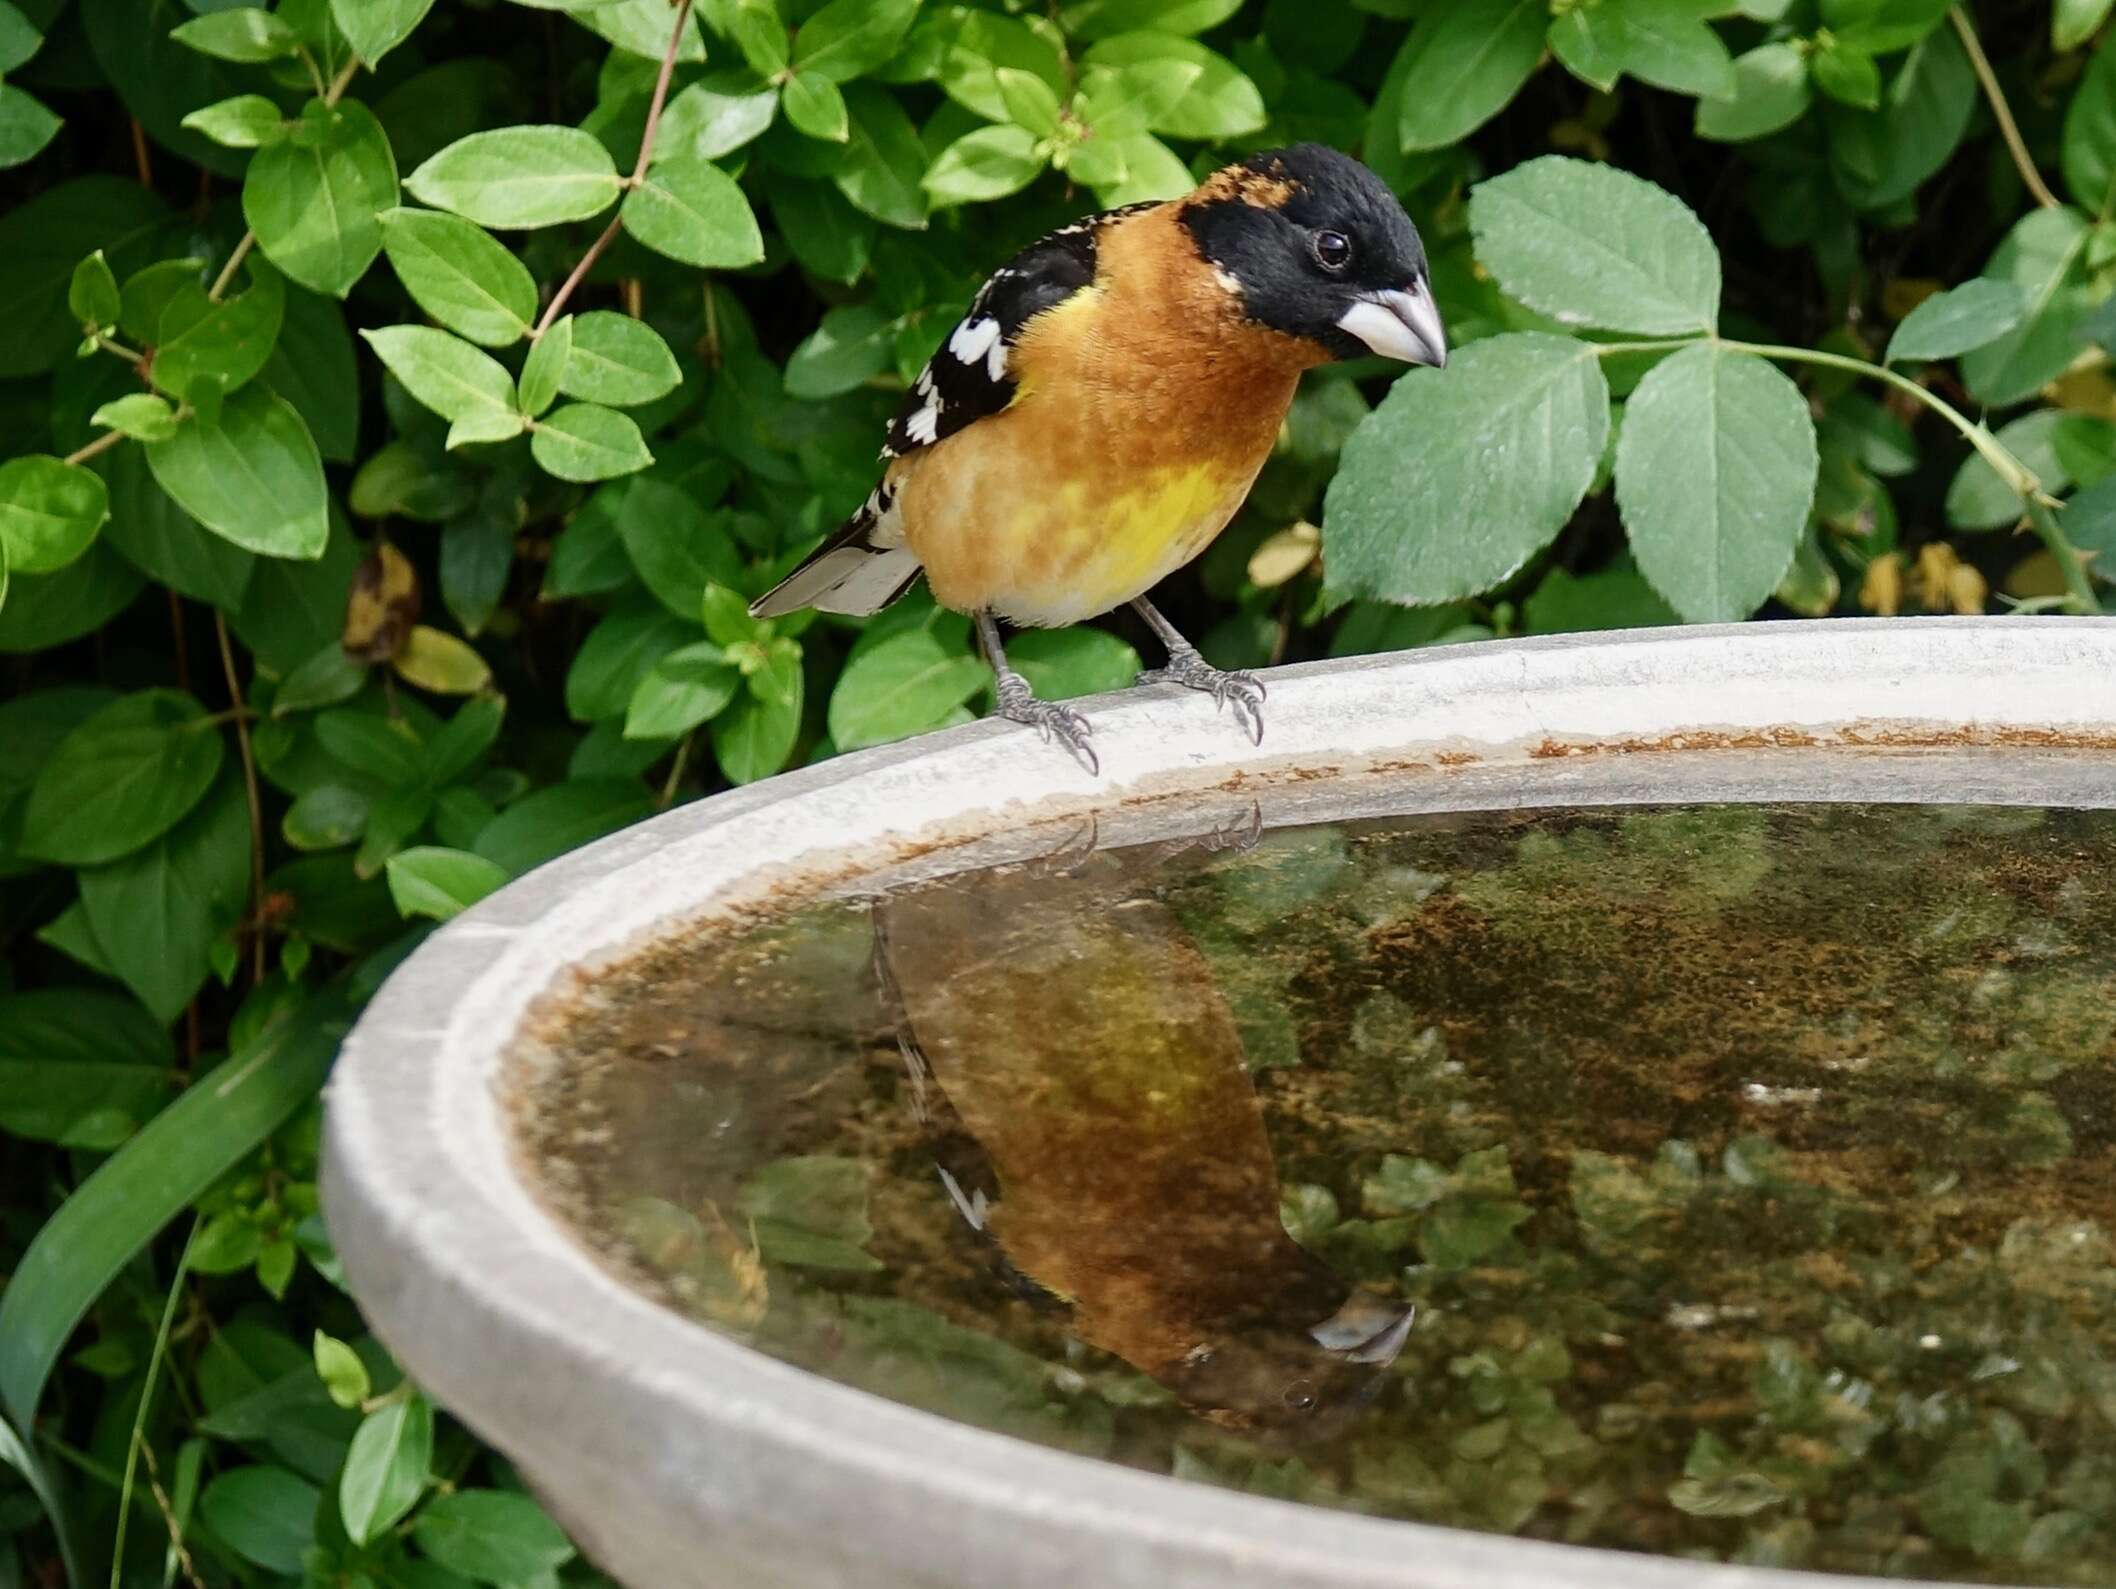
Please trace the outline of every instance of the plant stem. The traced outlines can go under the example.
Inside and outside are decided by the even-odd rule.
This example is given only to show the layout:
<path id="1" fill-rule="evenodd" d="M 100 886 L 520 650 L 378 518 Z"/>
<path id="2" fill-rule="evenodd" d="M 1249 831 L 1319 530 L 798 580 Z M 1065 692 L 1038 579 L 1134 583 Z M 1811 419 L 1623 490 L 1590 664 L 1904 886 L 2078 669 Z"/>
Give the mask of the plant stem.
<path id="1" fill-rule="evenodd" d="M 2061 208 L 2061 201 L 2053 194 L 2035 167 L 1997 78 L 1963 5 L 1952 7 L 1950 18 L 1968 56 L 1995 117 L 2002 137 L 2025 185 L 2040 207 Z"/>
<path id="2" fill-rule="evenodd" d="M 352 56 L 321 94 L 326 106 L 335 106 L 357 73 L 362 64 L 357 56 Z"/>
<path id="3" fill-rule="evenodd" d="M 261 800 L 248 723 L 225 617 L 217 607 L 214 613 L 216 632 L 235 723 L 247 794 L 251 844 L 252 896 L 250 906 L 253 952 L 253 984 L 261 984 L 265 976 L 265 933 L 263 923 L 264 885 L 264 842 Z"/>
<path id="4" fill-rule="evenodd" d="M 684 772 L 691 746 L 693 734 L 686 734 L 680 741 L 674 756 L 672 765 L 657 802 L 657 809 L 666 809 L 674 799 Z"/>
<path id="5" fill-rule="evenodd" d="M 649 168 L 661 118 L 681 41 L 690 16 L 691 0 L 676 0 L 674 23 L 655 84 L 634 169 L 624 185 L 628 191 L 639 187 Z M 563 282 L 531 331 L 531 340 L 539 338 L 559 316 L 568 301 L 595 262 L 615 238 L 620 227 L 621 207 Z"/>
<path id="6" fill-rule="evenodd" d="M 255 232 L 246 230 L 231 253 L 226 263 L 208 291 L 209 301 L 218 302 L 232 281 L 236 272 L 257 241 Z"/>
<path id="7" fill-rule="evenodd" d="M 2068 591 L 2070 605 L 2078 612 L 2091 615 L 2100 614 L 2103 610 L 2094 592 L 2091 578 L 2076 548 L 2071 544 L 2048 505 L 2041 500 L 2031 499 L 2027 502 L 2028 519 L 2046 548 L 2057 561 Z"/>
<path id="8" fill-rule="evenodd" d="M 122 431 L 111 430 L 68 455 L 63 461 L 70 465 L 79 465 L 119 445 L 127 438 Z"/>
<path id="9" fill-rule="evenodd" d="M 124 1556 L 124 1543 L 138 1460 L 155 1387 L 200 1220 L 195 1214 L 191 1231 L 178 1258 L 146 1371 L 128 1445 L 119 1498 L 119 1506 L 112 1551 L 110 1589 L 120 1589 Z"/>

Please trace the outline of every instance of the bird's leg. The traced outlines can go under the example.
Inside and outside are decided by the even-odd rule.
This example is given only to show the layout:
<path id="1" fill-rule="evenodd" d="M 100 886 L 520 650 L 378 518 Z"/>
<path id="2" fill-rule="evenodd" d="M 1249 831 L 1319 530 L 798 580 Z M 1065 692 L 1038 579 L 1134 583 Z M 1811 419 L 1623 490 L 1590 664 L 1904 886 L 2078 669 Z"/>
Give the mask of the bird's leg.
<path id="1" fill-rule="evenodd" d="M 1140 673 L 1138 683 L 1170 682 L 1210 694 L 1218 707 L 1232 707 L 1238 725 L 1254 744 L 1262 743 L 1261 706 L 1267 694 L 1263 684 L 1250 672 L 1221 670 L 1206 662 L 1198 652 L 1149 601 L 1140 596 L 1131 603 L 1168 650 L 1168 662 L 1161 668 Z"/>
<path id="2" fill-rule="evenodd" d="M 1092 775 L 1099 772 L 1099 761 L 1088 741 L 1091 726 L 1081 714 L 1062 703 L 1037 700 L 1027 680 L 1008 666 L 996 621 L 988 612 L 974 615 L 979 637 L 996 677 L 997 712 L 1004 718 L 1036 728 L 1046 741 L 1056 737 Z"/>

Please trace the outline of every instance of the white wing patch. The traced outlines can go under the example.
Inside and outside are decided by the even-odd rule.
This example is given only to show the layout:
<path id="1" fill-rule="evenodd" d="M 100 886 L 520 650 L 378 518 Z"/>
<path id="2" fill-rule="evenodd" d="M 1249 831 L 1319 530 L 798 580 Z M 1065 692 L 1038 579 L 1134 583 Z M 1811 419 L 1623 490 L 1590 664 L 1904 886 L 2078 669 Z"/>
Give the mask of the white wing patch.
<path id="1" fill-rule="evenodd" d="M 959 362 L 967 365 L 985 357 L 990 349 L 999 344 L 1002 334 L 1000 322 L 995 317 L 985 316 L 974 319 L 967 319 L 956 327 L 949 339 L 949 350 Z"/>

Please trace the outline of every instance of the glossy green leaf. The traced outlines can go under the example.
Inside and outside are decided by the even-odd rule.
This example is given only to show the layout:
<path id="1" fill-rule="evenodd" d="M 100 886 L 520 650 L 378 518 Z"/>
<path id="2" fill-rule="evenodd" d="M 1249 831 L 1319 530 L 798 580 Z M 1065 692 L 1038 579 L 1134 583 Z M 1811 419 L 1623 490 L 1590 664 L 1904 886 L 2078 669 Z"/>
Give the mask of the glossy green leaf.
<path id="1" fill-rule="evenodd" d="M 106 706 L 65 737 L 41 768 L 24 810 L 21 845 L 25 853 L 71 865 L 92 865 L 116 860 L 146 846 L 174 827 L 203 797 L 221 767 L 223 740 L 195 699 L 171 688 L 138 691 Z"/>
<path id="2" fill-rule="evenodd" d="M 415 1517 L 411 1534 L 423 1553 L 444 1568 L 482 1583 L 513 1583 L 540 1578 L 573 1558 L 574 1548 L 531 1498 L 521 1493 L 466 1489 L 438 1497 Z"/>
<path id="3" fill-rule="evenodd" d="M 893 55 L 919 11 L 919 0 L 831 0 L 803 22 L 793 41 L 791 61 L 797 75 L 811 72 L 838 83 L 873 72 Z"/>
<path id="4" fill-rule="evenodd" d="M 922 183 L 935 200 L 947 203 L 984 202 L 1006 197 L 1026 186 L 1045 168 L 1035 135 L 1020 126 L 1007 125 L 978 128 L 953 142 L 937 156 Z"/>
<path id="5" fill-rule="evenodd" d="M 421 847 L 400 851 L 387 862 L 387 884 L 400 912 L 407 916 L 422 915 L 446 921 L 507 882 L 509 873 L 480 855 L 435 847 Z"/>
<path id="6" fill-rule="evenodd" d="M 888 225 L 909 228 L 923 228 L 928 211 L 922 180 L 928 161 L 915 128 L 895 98 L 873 85 L 857 84 L 845 90 L 849 121 L 848 142 L 829 174 L 850 203 Z"/>
<path id="7" fill-rule="evenodd" d="M 843 751 L 894 740 L 938 726 L 959 706 L 989 683 L 991 671 L 980 658 L 946 650 L 928 631 L 917 629 L 893 636 L 852 656 L 838 680 L 829 702 L 828 723 L 833 742 Z"/>
<path id="8" fill-rule="evenodd" d="M 1397 67 L 1402 74 L 1398 139 L 1404 151 L 1439 148 L 1459 141 L 1502 109 L 1534 72 L 1544 48 L 1550 10 L 1541 0 L 1461 0 L 1425 11 L 1406 40 Z"/>
<path id="9" fill-rule="evenodd" d="M 2116 5 L 2116 0 L 2055 0 L 2052 13 L 2052 47 L 2059 52 L 2066 52 L 2077 48 L 2098 31 Z"/>
<path id="10" fill-rule="evenodd" d="M 763 243 L 754 214 L 736 182 L 715 165 L 685 156 L 655 162 L 640 186 L 627 195 L 620 213 L 625 230 L 646 247 L 700 269 L 731 269 L 753 264 L 763 258 Z"/>
<path id="11" fill-rule="evenodd" d="M 639 682 L 625 711 L 624 738 L 636 740 L 667 740 L 681 736 L 724 710 L 742 689 L 742 675 L 717 644 L 707 641 L 680 648 L 665 655 Z"/>
<path id="12" fill-rule="evenodd" d="M 607 148 L 589 133 L 565 126 L 516 126 L 475 133 L 450 144 L 414 170 L 404 185 L 424 204 L 452 212 L 478 224 L 501 229 L 542 227 L 593 217 L 619 198 L 623 186 Z"/>
<path id="13" fill-rule="evenodd" d="M 1976 278 L 1924 300 L 1906 316 L 1891 336 L 1886 353 L 1887 361 L 1947 359 L 1986 345 L 2015 329 L 2027 315 L 2027 299 L 2016 282 L 1987 278 Z"/>
<path id="14" fill-rule="evenodd" d="M 328 110 L 305 113 L 297 133 L 254 154 L 243 187 L 243 213 L 266 257 L 293 280 L 317 292 L 342 298 L 365 272 L 382 247 L 381 215 L 398 203 L 397 169 L 388 138 L 371 112 L 355 101 L 343 101 Z"/>
<path id="15" fill-rule="evenodd" d="M 659 334 L 643 322 L 609 310 L 592 310 L 575 316 L 572 349 L 559 387 L 566 395 L 605 405 L 628 406 L 655 401 L 677 388 L 683 378 L 675 357 Z"/>
<path id="16" fill-rule="evenodd" d="M 746 71 L 710 73 L 672 95 L 665 108 L 656 147 L 657 158 L 687 157 L 703 161 L 716 160 L 744 146 L 764 133 L 775 119 L 780 97 L 779 90 Z"/>
<path id="17" fill-rule="evenodd" d="M 561 381 L 571 356 L 575 320 L 569 314 L 552 323 L 535 342 L 524 362 L 518 385 L 519 407 L 524 414 L 534 416 L 547 409 L 559 394 Z"/>
<path id="18" fill-rule="evenodd" d="M 1874 55 L 1907 48 L 1942 25 L 1952 0 L 1818 0 L 1822 23 L 1835 37 L 1854 48 Z"/>
<path id="19" fill-rule="evenodd" d="M 245 385 L 265 367 L 276 344 L 285 318 L 286 288 L 280 275 L 267 264 L 253 264 L 246 290 L 216 302 L 195 281 L 180 281 L 166 299 L 160 314 L 152 369 L 156 385 L 177 398 L 191 399 L 202 383 L 211 383 L 223 396 Z"/>
<path id="20" fill-rule="evenodd" d="M 1615 476 L 1617 497 L 1639 569 L 1678 612 L 1691 621 L 1727 621 L 1747 616 L 1772 593 L 1790 566 L 1813 501 L 1819 461 L 1813 426 L 1806 400 L 1790 379 L 1758 357 L 1707 344 L 1683 350 L 1655 367 L 1629 398 L 1617 446 Z"/>
<path id="21" fill-rule="evenodd" d="M 449 333 L 426 327 L 396 326 L 361 333 L 363 337 L 414 398 L 451 422 L 448 445 L 504 440 L 521 432 L 527 422 L 520 410 L 514 380 L 495 359 Z"/>
<path id="22" fill-rule="evenodd" d="M 169 36 L 190 48 L 217 59 L 248 64 L 265 62 L 293 55 L 300 44 L 298 36 L 285 21 L 261 8 L 241 7 L 214 11 L 174 28 Z"/>
<path id="23" fill-rule="evenodd" d="M 434 0 L 329 0 L 332 19 L 364 64 L 371 68 L 379 65 L 386 55 L 409 38 L 431 8 Z"/>
<path id="24" fill-rule="evenodd" d="M 564 405 L 537 422 L 531 437 L 532 454 L 542 467 L 557 478 L 579 482 L 593 482 L 620 477 L 649 466 L 653 460 L 634 421 L 618 411 L 593 404 L 576 402 Z"/>
<path id="25" fill-rule="evenodd" d="M 1260 91 L 1251 79 L 1223 56 L 1194 41 L 1157 32 L 1139 32 L 1113 36 L 1095 44 L 1082 59 L 1087 66 L 1124 68 L 1147 63 L 1174 62 L 1197 69 L 1197 75 L 1171 102 L 1150 107 L 1147 124 L 1152 131 L 1186 139 L 1209 140 L 1244 137 L 1264 126 L 1266 111 Z"/>
<path id="26" fill-rule="evenodd" d="M 29 454 L 0 463 L 0 557 L 14 574 L 50 573 L 67 566 L 84 553 L 108 516 L 108 495 L 103 480 L 90 469 L 43 454 Z"/>
<path id="27" fill-rule="evenodd" d="M 268 557 L 311 559 L 321 555 L 328 539 L 327 493 L 317 446 L 298 413 L 285 400 L 252 384 L 227 399 L 219 425 L 209 428 L 195 419 L 181 424 L 173 438 L 147 447 L 147 457 L 157 483 L 201 524 L 235 544 Z"/>
<path id="28" fill-rule="evenodd" d="M 200 1494 L 200 1516 L 219 1539 L 239 1555 L 258 1566 L 280 1573 L 299 1573 L 304 1555 L 315 1535 L 315 1516 L 321 1495 L 317 1487 L 284 1468 L 256 1465 L 234 1468 L 215 1477 Z"/>
<path id="29" fill-rule="evenodd" d="M 818 71 L 796 71 L 784 86 L 782 100 L 787 119 L 798 130 L 810 137 L 831 142 L 844 143 L 849 136 L 849 118 L 842 94 L 835 81 Z"/>
<path id="30" fill-rule="evenodd" d="M 1841 103 L 1864 109 L 1879 109 L 1882 77 L 1871 53 L 1846 45 L 1839 44 L 1811 55 L 1809 64 L 1815 88 Z"/>
<path id="31" fill-rule="evenodd" d="M 225 147 L 249 149 L 261 147 L 278 141 L 287 135 L 291 122 L 274 102 L 260 95 L 246 94 L 232 97 L 204 107 L 185 116 L 181 124 Z"/>
<path id="32" fill-rule="evenodd" d="M 784 641 L 776 643 L 760 672 L 749 677 L 747 690 L 711 721 L 713 748 L 722 771 L 734 784 L 750 783 L 779 771 L 791 755 L 799 733 L 804 687 L 798 647 Z"/>
<path id="33" fill-rule="evenodd" d="M 1726 99 L 1700 99 L 1694 118 L 1698 137 L 1725 142 L 1741 142 L 1763 137 L 1791 125 L 1805 113 L 1813 98 L 1806 55 L 1790 41 L 1762 44 L 1735 59 L 1733 93 Z"/>
<path id="34" fill-rule="evenodd" d="M 70 277 L 67 293 L 67 307 L 73 318 L 85 327 L 109 328 L 117 323 L 121 306 L 119 286 L 102 249 L 97 249 L 82 258 Z"/>
<path id="35" fill-rule="evenodd" d="M 75 270 L 84 257 L 101 249 L 120 276 L 140 262 L 140 246 L 165 214 L 161 200 L 134 180 L 96 174 L 64 182 L 9 210 L 0 220 L 0 302 L 8 305 L 11 331 L 0 343 L 0 378 L 45 373 L 78 345 L 81 325 L 66 307 Z"/>
<path id="36" fill-rule="evenodd" d="M 552 785 L 529 794 L 500 813 L 477 836 L 474 851 L 512 874 L 519 874 L 557 856 L 645 817 L 653 810 L 652 802 L 635 779 L 581 779 Z"/>
<path id="37" fill-rule="evenodd" d="M 2090 235 L 2085 219 L 2075 210 L 2033 209 L 2015 224 L 1984 269 L 1985 276 L 2014 284 L 2025 297 L 2026 315 L 2015 329 L 1961 357 L 1961 372 L 1970 391 L 1981 401 L 1998 407 L 2026 398 L 2063 371 L 2078 353 L 2079 327 L 2090 293 L 2083 259 Z"/>
<path id="38" fill-rule="evenodd" d="M 443 326 L 476 343 L 494 347 L 509 346 L 528 333 L 537 315 L 537 288 L 525 265 L 504 245 L 473 223 L 443 212 L 395 208 L 380 216 L 384 248 L 396 273 L 417 304 Z"/>
<path id="39" fill-rule="evenodd" d="M 338 1484 L 338 1502 L 348 1535 L 356 1545 L 366 1545 L 396 1525 L 411 1511 L 429 1481 L 434 1441 L 434 1412 L 426 1398 L 415 1394 L 369 1413 L 354 1436 Z"/>

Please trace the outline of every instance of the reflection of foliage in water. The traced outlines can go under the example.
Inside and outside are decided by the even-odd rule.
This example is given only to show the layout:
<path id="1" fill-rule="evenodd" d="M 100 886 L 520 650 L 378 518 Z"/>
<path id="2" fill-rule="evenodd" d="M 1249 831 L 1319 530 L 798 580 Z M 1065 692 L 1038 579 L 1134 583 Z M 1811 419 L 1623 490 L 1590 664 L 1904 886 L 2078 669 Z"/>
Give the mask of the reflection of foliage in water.
<path id="1" fill-rule="evenodd" d="M 942 1193 L 892 1045 L 870 1007 L 814 1007 L 690 1056 L 701 1077 L 768 1052 L 802 1102 L 748 1131 L 731 1161 L 618 1234 L 617 1251 L 696 1313 L 751 1332 L 764 1348 L 862 1386 L 1032 1439 L 1263 1494 L 1546 1537 L 1769 1564 L 1927 1576 L 2116 1585 L 2116 1264 L 2109 1176 L 2116 1143 L 2114 825 L 2085 814 L 1809 807 L 1460 818 L 1272 836 L 1255 851 L 1135 880 L 1176 914 L 1203 951 L 1244 1035 L 1280 1165 L 1285 1228 L 1338 1271 L 1418 1302 L 1418 1321 L 1385 1395 L 1343 1434 L 1292 1455 L 1188 1418 L 1163 1387 L 1068 1334 L 1064 1310 L 1020 1284 Z M 588 1188 L 653 1192 L 657 1167 L 582 1163 Z M 686 1011 L 710 1004 L 712 954 L 687 962 Z M 774 987 L 768 955 L 733 979 L 748 999 Z M 823 1028 L 838 1033 L 828 1061 L 790 1055 Z"/>

